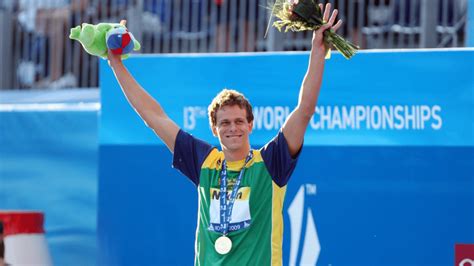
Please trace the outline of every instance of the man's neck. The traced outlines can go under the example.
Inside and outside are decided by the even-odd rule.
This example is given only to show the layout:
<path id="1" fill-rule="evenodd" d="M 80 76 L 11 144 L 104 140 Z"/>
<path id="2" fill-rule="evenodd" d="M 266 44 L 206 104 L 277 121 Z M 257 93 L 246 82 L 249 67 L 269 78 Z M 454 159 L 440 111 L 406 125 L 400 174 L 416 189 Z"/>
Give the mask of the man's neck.
<path id="1" fill-rule="evenodd" d="M 236 151 L 223 150 L 225 159 L 226 161 L 230 161 L 230 162 L 243 160 L 247 157 L 248 153 L 249 155 L 250 147 L 245 148 L 247 149 L 243 149 Z"/>

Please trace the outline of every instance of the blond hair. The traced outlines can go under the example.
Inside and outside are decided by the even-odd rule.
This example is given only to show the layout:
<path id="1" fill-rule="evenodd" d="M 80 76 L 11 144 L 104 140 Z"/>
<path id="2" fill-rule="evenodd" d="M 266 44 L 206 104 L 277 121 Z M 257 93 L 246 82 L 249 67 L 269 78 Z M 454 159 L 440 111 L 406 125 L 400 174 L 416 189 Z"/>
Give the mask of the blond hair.
<path id="1" fill-rule="evenodd" d="M 212 129 L 217 123 L 217 119 L 216 114 L 219 109 L 225 106 L 230 106 L 237 105 L 242 109 L 246 109 L 246 114 L 247 122 L 252 122 L 254 118 L 251 105 L 249 101 L 245 97 L 243 94 L 235 90 L 228 89 L 224 89 L 220 92 L 219 92 L 208 107 L 209 122 Z"/>

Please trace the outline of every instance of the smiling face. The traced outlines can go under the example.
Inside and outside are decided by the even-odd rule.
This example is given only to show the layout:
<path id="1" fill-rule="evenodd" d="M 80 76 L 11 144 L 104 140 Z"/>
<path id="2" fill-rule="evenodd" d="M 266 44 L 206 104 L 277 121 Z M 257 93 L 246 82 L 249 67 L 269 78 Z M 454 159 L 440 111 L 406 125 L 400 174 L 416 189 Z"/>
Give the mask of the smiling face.
<path id="1" fill-rule="evenodd" d="M 212 130 L 214 135 L 218 137 L 223 151 L 227 159 L 232 161 L 237 160 L 244 159 L 250 149 L 249 138 L 253 126 L 253 122 L 248 122 L 246 109 L 241 108 L 237 105 L 226 105 L 219 108 L 216 113 L 216 123 Z"/>

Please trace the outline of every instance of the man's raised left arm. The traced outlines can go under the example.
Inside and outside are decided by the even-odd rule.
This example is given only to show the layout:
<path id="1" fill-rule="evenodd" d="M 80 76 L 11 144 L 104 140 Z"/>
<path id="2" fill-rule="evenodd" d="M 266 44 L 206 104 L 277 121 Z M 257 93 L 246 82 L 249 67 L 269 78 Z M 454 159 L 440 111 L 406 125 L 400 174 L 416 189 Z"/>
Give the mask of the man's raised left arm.
<path id="1" fill-rule="evenodd" d="M 334 24 L 338 12 L 336 8 L 329 17 L 331 9 L 331 4 L 327 3 L 323 14 L 324 20 L 328 22 L 317 30 L 313 32 L 312 47 L 307 71 L 301 86 L 299 94 L 298 106 L 292 111 L 282 128 L 283 133 L 287 142 L 291 156 L 295 156 L 299 151 L 302 145 L 305 132 L 308 124 L 311 118 L 314 113 L 320 90 L 323 74 L 327 48 L 324 43 L 323 38 L 324 31 L 330 29 L 336 31 L 342 24 L 341 20 Z M 323 6 L 321 3 L 320 7 L 323 11 Z"/>

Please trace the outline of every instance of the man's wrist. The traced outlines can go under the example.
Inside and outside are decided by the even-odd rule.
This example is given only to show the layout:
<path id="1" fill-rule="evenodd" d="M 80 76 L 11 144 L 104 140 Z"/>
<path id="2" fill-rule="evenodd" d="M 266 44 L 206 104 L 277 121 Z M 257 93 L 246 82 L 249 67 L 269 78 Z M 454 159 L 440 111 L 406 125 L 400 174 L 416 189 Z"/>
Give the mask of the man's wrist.
<path id="1" fill-rule="evenodd" d="M 327 51 L 328 50 L 324 47 L 325 48 L 317 48 L 313 47 L 313 49 L 311 51 L 311 57 L 318 58 L 320 57 L 325 58 Z"/>
<path id="2" fill-rule="evenodd" d="M 120 60 L 116 61 L 108 60 L 108 62 L 109 66 L 113 69 L 115 69 L 121 65 L 123 65 L 123 62 Z"/>

